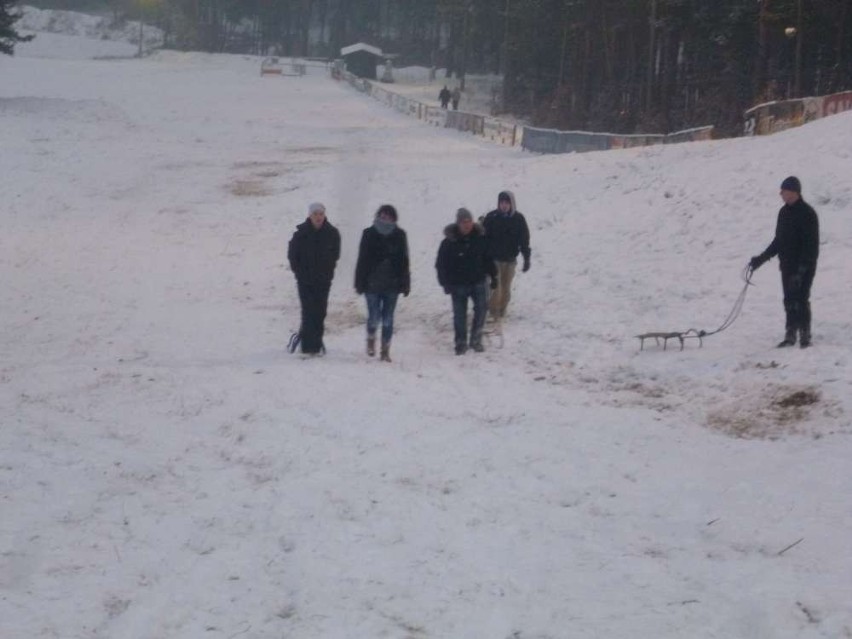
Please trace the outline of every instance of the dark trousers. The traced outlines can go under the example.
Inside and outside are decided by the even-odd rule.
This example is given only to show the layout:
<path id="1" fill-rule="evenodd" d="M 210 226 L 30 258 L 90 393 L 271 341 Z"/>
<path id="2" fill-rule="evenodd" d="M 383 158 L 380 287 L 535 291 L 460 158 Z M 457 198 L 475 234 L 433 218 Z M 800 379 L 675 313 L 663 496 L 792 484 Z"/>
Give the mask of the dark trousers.
<path id="1" fill-rule="evenodd" d="M 467 316 L 468 298 L 473 300 L 473 319 L 470 334 L 470 343 L 475 344 L 481 342 L 483 328 L 486 317 L 486 285 L 484 280 L 481 284 L 456 286 L 450 287 L 453 307 L 455 345 L 467 345 Z"/>
<path id="2" fill-rule="evenodd" d="M 381 341 L 384 343 L 390 343 L 393 333 L 394 315 L 399 293 L 395 291 L 394 292 L 374 293 L 365 293 L 368 308 L 367 333 L 369 337 L 374 337 L 381 322 Z"/>
<path id="3" fill-rule="evenodd" d="M 802 270 L 798 268 L 782 271 L 782 284 L 784 296 L 784 305 L 786 316 L 786 331 L 791 332 L 799 331 L 810 337 L 811 327 L 811 311 L 809 299 L 816 268 L 811 267 Z"/>
<path id="4" fill-rule="evenodd" d="M 308 284 L 299 282 L 298 291 L 301 304 L 301 325 L 300 329 L 301 343 L 301 352 L 306 353 L 319 353 L 323 347 L 324 323 L 327 312 L 328 299 L 331 283 Z"/>

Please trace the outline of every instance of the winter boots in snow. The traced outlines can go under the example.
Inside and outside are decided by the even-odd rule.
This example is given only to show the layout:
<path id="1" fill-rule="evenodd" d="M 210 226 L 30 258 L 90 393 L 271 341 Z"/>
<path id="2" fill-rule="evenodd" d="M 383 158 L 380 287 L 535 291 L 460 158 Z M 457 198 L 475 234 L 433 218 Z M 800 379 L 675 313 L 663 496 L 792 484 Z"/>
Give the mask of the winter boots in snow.
<path id="1" fill-rule="evenodd" d="M 390 353 L 390 341 L 381 341 L 380 360 L 386 362 L 391 362 Z M 376 336 L 368 336 L 366 342 L 366 352 L 369 357 L 374 357 L 376 354 Z"/>
<path id="2" fill-rule="evenodd" d="M 800 329 L 799 338 L 800 347 L 804 349 L 811 346 L 811 332 L 809 327 Z"/>
<path id="3" fill-rule="evenodd" d="M 782 348 L 794 346 L 796 342 L 797 335 L 796 329 L 792 328 L 787 328 L 785 334 L 785 338 L 780 342 L 777 345 L 778 348 Z"/>

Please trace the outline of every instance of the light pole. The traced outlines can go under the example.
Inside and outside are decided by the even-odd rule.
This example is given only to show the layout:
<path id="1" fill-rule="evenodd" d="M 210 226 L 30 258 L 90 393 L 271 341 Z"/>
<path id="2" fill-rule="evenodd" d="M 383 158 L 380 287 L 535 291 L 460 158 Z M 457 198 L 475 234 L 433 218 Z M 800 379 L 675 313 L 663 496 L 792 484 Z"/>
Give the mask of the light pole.
<path id="1" fill-rule="evenodd" d="M 796 40 L 794 87 L 795 97 L 801 97 L 801 78 L 802 56 L 802 48 L 803 40 L 802 36 L 803 4 L 803 0 L 797 0 L 797 17 Z"/>
<path id="2" fill-rule="evenodd" d="M 652 91 L 654 75 L 655 39 L 656 18 L 657 0 L 651 0 L 651 12 L 649 20 L 649 43 L 648 68 L 646 94 L 646 113 L 650 112 L 652 105 Z"/>

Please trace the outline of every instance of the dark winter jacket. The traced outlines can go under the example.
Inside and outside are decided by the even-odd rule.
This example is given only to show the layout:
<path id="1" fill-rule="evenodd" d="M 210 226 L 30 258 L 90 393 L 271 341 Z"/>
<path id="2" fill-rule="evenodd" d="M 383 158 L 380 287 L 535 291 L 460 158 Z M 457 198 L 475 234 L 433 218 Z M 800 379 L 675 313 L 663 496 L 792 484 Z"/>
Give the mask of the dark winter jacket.
<path id="1" fill-rule="evenodd" d="M 785 272 L 793 272 L 802 269 L 815 268 L 819 253 L 819 226 L 817 214 L 812 207 L 801 198 L 791 205 L 785 205 L 780 209 L 777 220 L 775 237 L 768 247 L 759 257 L 759 262 L 763 263 L 778 254 L 781 270 Z"/>
<path id="2" fill-rule="evenodd" d="M 400 292 L 407 296 L 410 290 L 410 270 L 407 237 L 405 231 L 397 227 L 388 235 L 382 234 L 372 225 L 363 231 L 360 244 L 355 274 L 355 289 L 359 294 L 368 293 Z"/>
<path id="3" fill-rule="evenodd" d="M 514 194 L 510 191 L 503 191 L 511 200 L 511 209 L 508 213 L 504 213 L 498 208 L 488 213 L 485 217 L 483 223 L 491 255 L 496 261 L 511 262 L 516 261 L 519 252 L 526 261 L 530 258 L 530 235 L 527 223 L 523 215 L 516 210 Z"/>
<path id="4" fill-rule="evenodd" d="M 315 229 L 309 218 L 298 226 L 290 241 L 288 251 L 288 259 L 292 270 L 299 282 L 303 284 L 328 284 L 333 280 L 335 267 L 340 255 L 340 235 L 337 229 L 326 219 L 320 229 Z"/>
<path id="5" fill-rule="evenodd" d="M 467 236 L 460 234 L 457 224 L 450 224 L 444 229 L 445 237 L 440 246 L 436 262 L 436 266 L 439 284 L 444 288 L 478 284 L 484 282 L 486 275 L 496 278 L 497 272 L 494 262 L 488 252 L 488 246 L 481 226 L 476 224 Z"/>

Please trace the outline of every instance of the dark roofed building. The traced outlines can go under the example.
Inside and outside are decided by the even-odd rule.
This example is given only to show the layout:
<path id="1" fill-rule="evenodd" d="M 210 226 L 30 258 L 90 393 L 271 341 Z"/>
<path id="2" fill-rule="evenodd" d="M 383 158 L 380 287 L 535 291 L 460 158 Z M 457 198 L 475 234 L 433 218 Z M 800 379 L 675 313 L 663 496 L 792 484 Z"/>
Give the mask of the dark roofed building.
<path id="1" fill-rule="evenodd" d="M 381 49 L 364 43 L 357 43 L 341 49 L 341 55 L 345 62 L 347 71 L 361 78 L 376 80 L 377 76 L 376 68 L 383 55 Z"/>

